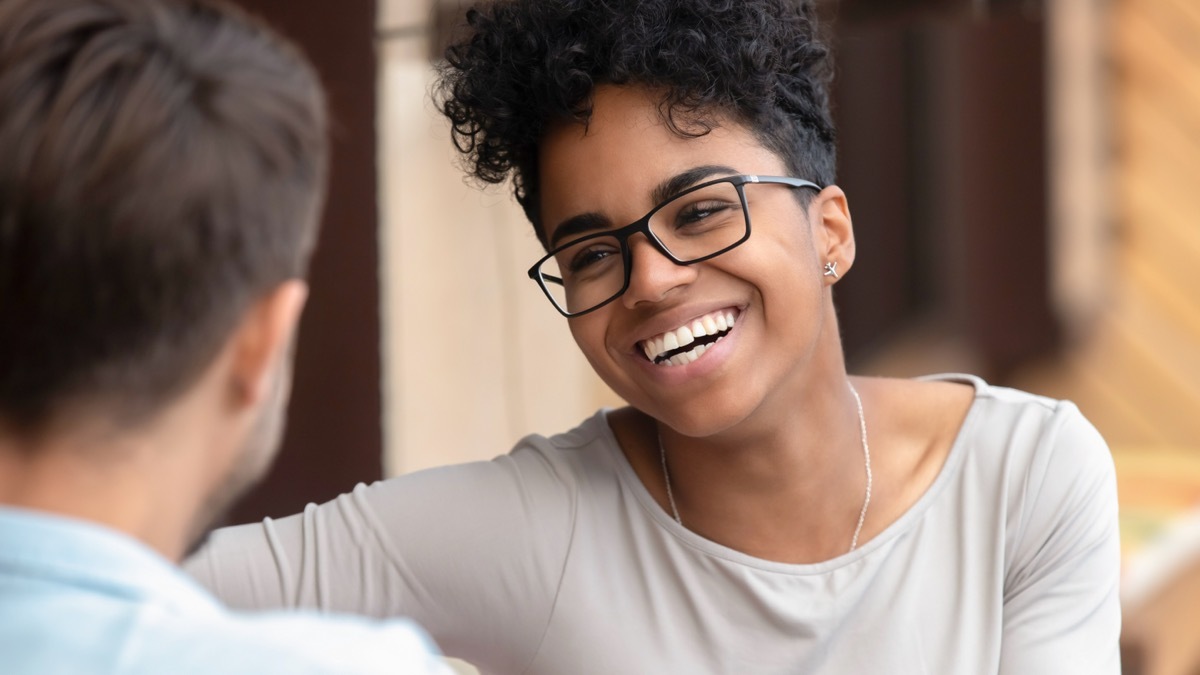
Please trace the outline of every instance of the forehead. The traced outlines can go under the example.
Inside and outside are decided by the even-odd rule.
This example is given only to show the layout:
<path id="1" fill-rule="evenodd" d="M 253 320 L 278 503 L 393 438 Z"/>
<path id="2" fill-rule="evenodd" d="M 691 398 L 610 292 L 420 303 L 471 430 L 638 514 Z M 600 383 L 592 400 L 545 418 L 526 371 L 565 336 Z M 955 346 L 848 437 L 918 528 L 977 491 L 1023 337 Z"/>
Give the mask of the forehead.
<path id="1" fill-rule="evenodd" d="M 653 91 L 639 86 L 597 86 L 592 99 L 592 114 L 587 124 L 566 121 L 550 127 L 539 146 L 539 174 L 540 216 L 548 239 L 562 220 L 586 213 L 598 214 L 611 221 L 613 228 L 632 222 L 654 207 L 653 188 L 674 176 L 699 166 L 722 165 L 736 169 L 738 173 L 779 174 L 785 172 L 783 160 L 762 145 L 747 128 L 719 114 L 711 119 L 716 125 L 710 133 L 696 136 L 681 135 L 665 123 L 660 113 L 659 99 Z"/>

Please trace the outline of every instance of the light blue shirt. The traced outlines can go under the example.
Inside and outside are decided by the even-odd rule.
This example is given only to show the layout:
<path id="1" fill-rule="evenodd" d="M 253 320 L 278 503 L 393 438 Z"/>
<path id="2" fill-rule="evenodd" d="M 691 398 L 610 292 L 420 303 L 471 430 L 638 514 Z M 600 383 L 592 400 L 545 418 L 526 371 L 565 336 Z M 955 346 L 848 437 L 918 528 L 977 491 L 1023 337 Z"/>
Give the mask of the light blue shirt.
<path id="1" fill-rule="evenodd" d="M 230 612 L 168 560 L 128 536 L 94 524 L 20 509 L 0 507 L 0 672 L 5 675 L 164 674 L 304 673 L 371 674 L 382 673 L 449 674 L 424 633 L 406 621 L 372 622 L 354 618 L 292 613 L 248 614 Z"/>

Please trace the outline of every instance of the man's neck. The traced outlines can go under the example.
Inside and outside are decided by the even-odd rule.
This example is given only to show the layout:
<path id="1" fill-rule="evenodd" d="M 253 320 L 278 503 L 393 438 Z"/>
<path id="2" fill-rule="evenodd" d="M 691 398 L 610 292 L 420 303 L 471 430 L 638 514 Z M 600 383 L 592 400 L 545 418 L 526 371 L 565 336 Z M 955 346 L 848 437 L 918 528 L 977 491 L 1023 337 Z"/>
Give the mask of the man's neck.
<path id="1" fill-rule="evenodd" d="M 140 540 L 172 561 L 179 561 L 188 545 L 187 536 L 195 528 L 192 521 L 201 497 L 187 488 L 197 483 L 194 472 L 204 469 L 188 459 L 193 455 L 180 448 L 155 447 L 153 438 L 130 437 L 110 438 L 105 443 L 81 442 L 87 435 L 73 434 L 29 444 L 0 436 L 0 504 L 18 507 L 90 521 L 120 531 Z M 179 480 L 179 475 L 192 473 L 188 480 Z"/>

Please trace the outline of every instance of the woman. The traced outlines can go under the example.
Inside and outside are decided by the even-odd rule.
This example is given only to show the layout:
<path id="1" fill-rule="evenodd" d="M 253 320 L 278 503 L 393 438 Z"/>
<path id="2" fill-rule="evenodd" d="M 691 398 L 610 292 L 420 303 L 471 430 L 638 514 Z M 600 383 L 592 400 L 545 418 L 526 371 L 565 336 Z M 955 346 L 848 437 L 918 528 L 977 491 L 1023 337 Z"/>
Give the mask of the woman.
<path id="1" fill-rule="evenodd" d="M 417 618 L 446 651 L 496 673 L 1117 673 L 1117 544 L 1114 475 L 1104 442 L 1074 407 L 956 375 L 913 381 L 846 377 L 831 289 L 854 265 L 855 245 L 846 195 L 834 184 L 834 144 L 827 99 L 829 55 L 818 39 L 811 4 L 768 0 L 558 2 L 509 0 L 470 13 L 471 35 L 450 50 L 442 81 L 442 106 L 477 177 L 494 183 L 513 177 L 517 198 L 549 253 L 528 272 L 563 315 L 592 367 L 630 407 L 598 413 L 567 434 L 528 437 L 498 460 L 422 472 L 366 487 L 292 518 L 219 532 L 191 569 L 227 601 L 243 607 L 304 606 Z"/>

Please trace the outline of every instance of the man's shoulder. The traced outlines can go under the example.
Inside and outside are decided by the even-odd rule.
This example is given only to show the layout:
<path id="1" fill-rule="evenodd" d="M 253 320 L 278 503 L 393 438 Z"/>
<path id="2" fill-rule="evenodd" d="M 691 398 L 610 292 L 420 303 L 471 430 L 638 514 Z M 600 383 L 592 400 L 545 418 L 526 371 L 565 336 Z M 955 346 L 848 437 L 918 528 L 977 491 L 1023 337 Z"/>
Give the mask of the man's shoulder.
<path id="1" fill-rule="evenodd" d="M 413 623 L 401 620 L 382 621 L 309 613 L 236 613 L 213 607 L 184 607 L 142 598 L 97 598 L 95 593 L 23 593 L 24 601 L 0 610 L 0 652 L 5 654 L 6 668 L 23 673 L 113 672 L 132 675 L 146 673 L 222 673 L 230 675 L 271 672 L 368 675 L 396 672 L 443 675 L 449 673 L 429 638 Z M 65 623 L 52 617 L 73 614 L 75 618 Z M 45 602 L 33 603 L 40 595 Z"/>

